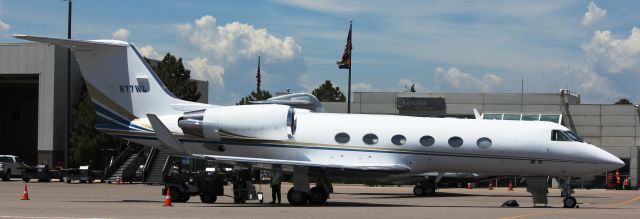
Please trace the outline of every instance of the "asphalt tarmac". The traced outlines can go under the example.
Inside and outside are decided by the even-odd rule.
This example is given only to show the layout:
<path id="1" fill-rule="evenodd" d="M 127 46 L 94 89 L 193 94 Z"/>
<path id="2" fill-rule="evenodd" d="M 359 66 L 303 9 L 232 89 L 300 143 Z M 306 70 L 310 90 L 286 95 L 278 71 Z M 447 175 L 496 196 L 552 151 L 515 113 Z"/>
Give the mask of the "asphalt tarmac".
<path id="1" fill-rule="evenodd" d="M 284 195 L 282 204 L 268 204 L 271 200 L 269 185 L 255 186 L 265 192 L 265 203 L 261 204 L 257 201 L 250 201 L 245 204 L 234 204 L 232 197 L 223 196 L 214 204 L 202 204 L 198 197 L 192 197 L 188 203 L 173 203 L 174 207 L 163 207 L 163 198 L 160 193 L 161 187 L 138 184 L 123 184 L 119 185 L 99 183 L 87 184 L 69 184 L 57 182 L 44 183 L 36 182 L 27 183 L 30 200 L 20 200 L 25 183 L 16 179 L 9 182 L 0 181 L 0 218 L 54 218 L 58 219 L 73 218 L 258 218 L 262 219 L 271 218 L 433 218 L 614 218 L 640 218 L 640 191 L 576 190 L 575 195 L 581 208 L 563 209 L 558 190 L 550 189 L 549 207 L 533 207 L 530 197 L 525 188 L 517 188 L 513 191 L 509 191 L 505 188 L 498 188 L 490 191 L 485 188 L 465 189 L 440 189 L 434 197 L 413 197 L 412 186 L 396 187 L 370 187 L 358 185 L 334 185 L 335 193 L 331 195 L 327 205 L 319 206 L 290 206 L 286 200 L 286 192 L 292 185 L 283 183 L 282 190 Z M 501 203 L 512 198 L 520 203 L 520 208 L 500 208 Z M 231 186 L 227 186 L 225 192 L 229 196 Z"/>

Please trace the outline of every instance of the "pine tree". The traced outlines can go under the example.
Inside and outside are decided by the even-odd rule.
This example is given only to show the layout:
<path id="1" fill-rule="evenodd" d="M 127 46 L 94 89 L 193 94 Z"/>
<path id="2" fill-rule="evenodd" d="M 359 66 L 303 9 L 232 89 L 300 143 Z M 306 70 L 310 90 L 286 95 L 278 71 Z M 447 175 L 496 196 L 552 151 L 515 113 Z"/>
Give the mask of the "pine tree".
<path id="1" fill-rule="evenodd" d="M 189 101 L 197 101 L 201 95 L 197 90 L 197 86 L 196 82 L 190 80 L 190 71 L 183 66 L 182 58 L 177 58 L 169 53 L 167 53 L 161 61 L 151 64 L 151 66 L 156 73 L 163 82 L 169 91 L 170 91 L 178 98 Z M 149 59 L 146 61 L 151 63 Z"/>
<path id="2" fill-rule="evenodd" d="M 327 80 L 317 88 L 312 91 L 312 94 L 318 98 L 321 102 L 345 102 L 346 98 L 344 94 L 340 91 L 339 87 L 333 87 L 331 81 Z"/>
<path id="3" fill-rule="evenodd" d="M 97 131 L 94 127 L 97 122 L 97 117 L 85 85 L 83 85 L 80 100 L 75 109 L 71 133 L 69 153 L 71 166 L 91 164 L 95 167 L 102 168 L 102 165 L 106 163 L 106 160 L 109 155 L 104 153 L 105 149 L 113 148 L 120 145 L 120 140 L 116 138 Z"/>
<path id="4" fill-rule="evenodd" d="M 271 98 L 272 96 L 269 91 L 265 90 L 256 90 L 258 91 L 254 91 L 248 96 L 243 97 L 236 105 L 243 105 L 250 104 L 251 101 L 264 100 Z"/>

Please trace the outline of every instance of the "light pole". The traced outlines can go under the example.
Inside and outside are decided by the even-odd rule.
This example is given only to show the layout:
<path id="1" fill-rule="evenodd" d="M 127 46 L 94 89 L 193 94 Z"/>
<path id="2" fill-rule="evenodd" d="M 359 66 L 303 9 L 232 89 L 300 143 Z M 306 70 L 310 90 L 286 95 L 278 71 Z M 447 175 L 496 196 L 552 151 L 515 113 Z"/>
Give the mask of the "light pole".
<path id="1" fill-rule="evenodd" d="M 66 122 L 66 133 L 65 131 L 66 136 L 65 141 L 66 143 L 64 151 L 64 162 L 65 168 L 68 168 L 68 161 L 69 163 L 68 155 L 70 139 L 71 133 L 70 134 L 71 126 L 71 106 L 70 102 L 71 78 L 70 73 L 71 75 L 70 67 L 71 69 L 71 56 L 70 58 L 71 53 L 70 49 L 67 49 L 67 99 L 66 104 L 67 108 L 66 115 L 67 113 Z M 67 39 L 71 39 L 71 31 L 72 9 L 72 0 L 63 0 L 68 2 L 68 22 Z"/>

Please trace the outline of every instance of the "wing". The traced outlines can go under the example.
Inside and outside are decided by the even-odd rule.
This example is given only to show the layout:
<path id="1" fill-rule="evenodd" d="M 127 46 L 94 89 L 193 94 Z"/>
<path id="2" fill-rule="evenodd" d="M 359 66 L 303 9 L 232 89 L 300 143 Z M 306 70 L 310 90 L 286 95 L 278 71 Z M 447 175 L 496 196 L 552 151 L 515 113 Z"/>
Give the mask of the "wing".
<path id="1" fill-rule="evenodd" d="M 323 163 L 319 163 L 308 161 L 302 161 L 284 160 L 274 159 L 252 158 L 245 157 L 225 156 L 216 155 L 194 154 L 194 156 L 201 157 L 231 164 L 241 164 L 254 166 L 258 166 L 266 164 L 266 166 L 276 165 L 295 166 L 301 166 L 308 167 L 312 170 L 321 170 L 326 171 L 335 175 L 341 175 L 338 173 L 355 172 L 362 172 L 362 175 L 376 175 L 399 174 L 407 173 L 411 171 L 409 167 L 402 165 L 360 164 L 354 165 L 344 165 Z"/>

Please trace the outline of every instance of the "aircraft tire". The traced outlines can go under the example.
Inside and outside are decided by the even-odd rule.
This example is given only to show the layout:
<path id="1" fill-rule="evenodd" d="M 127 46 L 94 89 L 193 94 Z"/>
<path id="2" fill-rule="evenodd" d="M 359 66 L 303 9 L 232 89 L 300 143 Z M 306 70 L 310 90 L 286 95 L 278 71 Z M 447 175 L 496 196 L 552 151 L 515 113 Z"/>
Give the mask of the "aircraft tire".
<path id="1" fill-rule="evenodd" d="M 314 187 L 310 189 L 309 201 L 311 204 L 318 205 L 326 204 L 328 197 L 328 195 L 324 189 L 318 187 Z"/>
<path id="2" fill-rule="evenodd" d="M 420 185 L 416 185 L 413 189 L 413 194 L 416 196 L 423 196 L 425 195 L 425 191 L 423 187 Z"/>
<path id="3" fill-rule="evenodd" d="M 434 185 L 430 184 L 428 184 L 420 186 L 423 188 L 423 195 L 421 196 L 426 196 L 435 194 L 435 192 L 436 190 Z"/>
<path id="4" fill-rule="evenodd" d="M 565 197 L 567 198 L 563 199 L 563 207 L 566 208 L 575 208 L 577 204 L 577 202 L 575 198 L 573 197 Z"/>
<path id="5" fill-rule="evenodd" d="M 303 192 L 293 190 L 293 188 L 292 188 L 288 191 L 287 195 L 287 199 L 291 205 L 295 205 L 297 206 L 304 205 L 307 203 L 308 199 L 308 194 L 307 194 Z"/>

